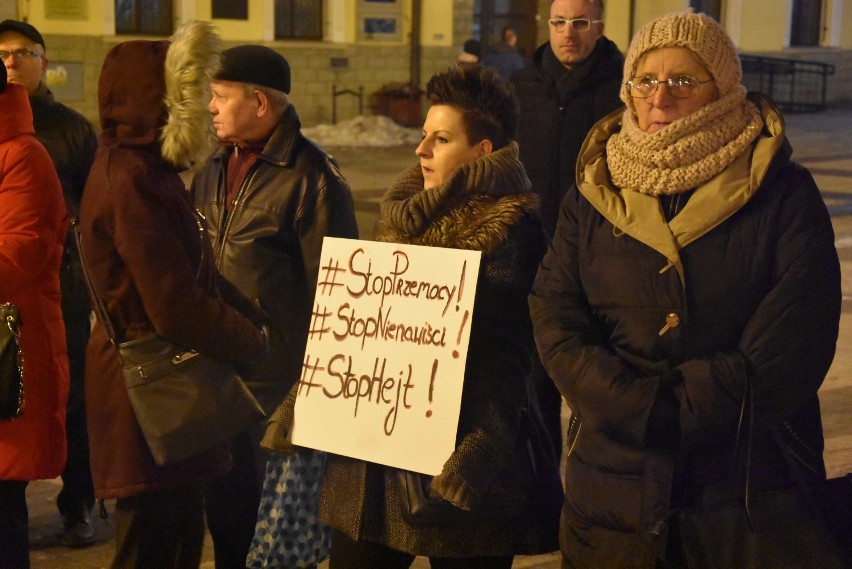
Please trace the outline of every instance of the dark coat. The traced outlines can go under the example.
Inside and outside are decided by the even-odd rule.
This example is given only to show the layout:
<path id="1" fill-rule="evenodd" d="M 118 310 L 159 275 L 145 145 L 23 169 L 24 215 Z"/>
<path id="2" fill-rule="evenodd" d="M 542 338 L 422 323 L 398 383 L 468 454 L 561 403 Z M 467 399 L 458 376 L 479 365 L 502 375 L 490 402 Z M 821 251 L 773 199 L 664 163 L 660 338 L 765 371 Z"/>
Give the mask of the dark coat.
<path id="1" fill-rule="evenodd" d="M 62 199 L 60 184 L 47 152 L 34 136 L 32 116 L 25 88 L 11 83 L 0 96 L 0 303 L 10 302 L 18 308 L 20 315 L 20 339 L 24 360 L 24 410 L 22 415 L 10 421 L 0 421 L 0 480 L 32 480 L 56 477 L 62 470 L 66 459 L 65 412 L 69 383 L 65 336 L 60 305 L 59 270 L 63 244 L 68 226 L 68 215 Z"/>
<path id="2" fill-rule="evenodd" d="M 480 61 L 480 65 L 491 68 L 501 77 L 508 82 L 514 74 L 523 69 L 525 64 L 523 56 L 513 47 L 504 43 L 501 43 L 488 51 Z"/>
<path id="3" fill-rule="evenodd" d="M 45 146 L 53 161 L 61 182 L 71 216 L 77 215 L 83 190 L 97 147 L 97 137 L 92 126 L 87 119 L 77 112 L 56 101 L 53 93 L 43 84 L 30 96 L 36 137 Z"/>
<path id="4" fill-rule="evenodd" d="M 317 280 L 323 237 L 357 238 L 358 233 L 351 193 L 334 160 L 320 148 L 300 134 L 301 124 L 294 107 L 290 104 L 256 161 L 246 175 L 229 211 L 225 213 L 227 164 L 233 148 L 229 146 L 218 149 L 194 179 L 191 190 L 198 210 L 204 215 L 210 236 L 215 244 L 215 258 L 218 269 L 246 295 L 258 300 L 271 317 L 269 355 L 266 365 L 247 384 L 268 414 L 281 403 L 300 374 Z"/>
<path id="5" fill-rule="evenodd" d="M 761 110 L 767 125 L 758 140 L 723 172 L 695 190 L 680 213 L 666 225 L 657 197 L 611 187 L 605 160 L 605 142 L 620 127 L 620 112 L 608 117 L 591 132 L 578 161 L 578 173 L 585 172 L 579 189 L 573 186 L 564 202 L 553 243 L 541 265 L 530 301 L 537 345 L 546 368 L 582 424 L 570 437 L 561 546 L 568 568 L 625 567 L 652 568 L 665 543 L 665 532 L 656 538 L 651 529 L 662 530 L 670 508 L 734 498 L 743 488 L 732 480 L 734 437 L 747 376 L 755 392 L 752 491 L 771 490 L 794 483 L 768 427 L 781 424 L 788 445 L 811 464 L 815 478 L 824 477 L 823 440 L 817 393 L 834 355 L 840 308 L 840 274 L 832 227 L 825 205 L 809 172 L 789 159 L 791 153 L 778 112 L 764 100 Z"/>
<path id="6" fill-rule="evenodd" d="M 432 491 L 452 502 L 477 509 L 477 497 L 486 502 L 498 486 L 518 500 L 513 509 L 498 515 L 486 516 L 462 525 L 411 526 L 401 518 L 396 469 L 329 454 L 321 503 L 321 519 L 354 539 L 378 542 L 410 554 L 436 556 L 491 556 L 552 551 L 556 545 L 558 509 L 551 506 L 562 499 L 559 484 L 542 489 L 530 473 L 520 434 L 522 412 L 527 405 L 526 382 L 532 355 L 531 328 L 525 299 L 546 240 L 535 210 L 535 201 L 513 145 L 461 167 L 442 187 L 425 190 L 419 164 L 397 179 L 384 197 L 375 237 L 381 241 L 482 251 L 461 405 L 456 449 L 446 463 L 441 475 L 432 480 Z M 537 502 L 537 489 L 546 496 Z M 550 464 L 553 475 L 557 468 L 555 460 Z"/>
<path id="7" fill-rule="evenodd" d="M 539 194 L 542 217 L 548 236 L 553 234 L 560 204 L 565 194 L 574 182 L 574 168 L 580 148 L 588 132 L 597 121 L 622 105 L 619 94 L 623 71 L 623 58 L 615 43 L 602 36 L 587 59 L 568 71 L 555 57 L 549 43 L 545 43 L 536 50 L 531 63 L 511 78 L 520 102 L 520 116 L 517 139 L 520 149 L 520 158 L 532 183 L 533 191 Z"/>
<path id="8" fill-rule="evenodd" d="M 98 151 L 85 188 L 81 209 L 82 244 L 95 288 L 105 303 L 120 342 L 135 339 L 154 331 L 175 343 L 238 365 L 244 364 L 263 353 L 263 338 L 255 324 L 229 305 L 233 305 L 257 322 L 262 318 L 251 302 L 214 271 L 209 240 L 199 228 L 193 208 L 177 169 L 164 159 L 159 135 L 166 120 L 164 63 L 168 42 L 130 41 L 115 46 L 107 55 L 99 80 L 100 117 L 103 129 Z M 167 468 L 155 465 L 127 397 L 116 349 L 111 345 L 100 322 L 93 329 L 87 352 L 86 400 L 93 480 L 98 498 L 118 498 L 222 476 L 230 465 L 228 447 L 223 446 Z"/>
<path id="9" fill-rule="evenodd" d="M 58 174 L 69 213 L 73 217 L 78 216 L 84 187 L 97 147 L 97 137 L 91 125 L 85 117 L 55 100 L 51 92 L 43 82 L 30 98 L 36 136 L 48 151 Z M 89 301 L 76 249 L 76 244 L 70 233 L 64 249 L 61 277 L 63 315 L 67 318 L 70 313 L 79 318 L 88 319 Z"/>

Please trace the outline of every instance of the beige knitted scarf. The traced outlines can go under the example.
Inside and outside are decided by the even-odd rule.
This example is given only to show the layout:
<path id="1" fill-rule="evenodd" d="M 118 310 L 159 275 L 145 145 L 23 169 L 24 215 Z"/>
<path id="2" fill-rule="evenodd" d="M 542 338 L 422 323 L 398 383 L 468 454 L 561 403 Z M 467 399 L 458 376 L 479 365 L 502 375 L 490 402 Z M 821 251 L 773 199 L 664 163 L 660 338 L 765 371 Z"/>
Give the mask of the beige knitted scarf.
<path id="1" fill-rule="evenodd" d="M 640 130 L 635 113 L 629 107 L 623 115 L 621 132 L 612 135 L 607 142 L 607 163 L 612 180 L 617 187 L 629 189 L 652 195 L 680 193 L 697 187 L 720 173 L 751 145 L 763 128 L 763 120 L 756 106 L 746 99 L 746 91 L 741 85 L 721 98 L 652 134 Z"/>

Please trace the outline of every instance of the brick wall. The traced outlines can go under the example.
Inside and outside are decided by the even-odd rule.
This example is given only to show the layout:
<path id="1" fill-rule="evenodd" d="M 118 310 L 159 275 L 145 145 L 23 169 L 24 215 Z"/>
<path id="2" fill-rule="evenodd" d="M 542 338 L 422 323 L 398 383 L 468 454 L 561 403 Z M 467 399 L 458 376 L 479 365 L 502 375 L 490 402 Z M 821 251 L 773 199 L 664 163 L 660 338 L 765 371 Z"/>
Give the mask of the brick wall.
<path id="1" fill-rule="evenodd" d="M 408 46 L 384 46 L 317 44 L 278 44 L 268 45 L 284 54 L 291 66 L 293 81 L 291 98 L 305 125 L 332 122 L 332 86 L 357 91 L 359 87 L 364 87 L 364 111 L 369 114 L 369 95 L 389 84 L 401 84 L 410 82 L 410 50 Z M 97 82 L 103 60 L 110 48 L 121 40 L 113 38 L 74 36 L 49 36 L 45 38 L 48 49 L 47 54 L 51 62 L 83 63 L 83 101 L 62 101 L 82 113 L 96 125 L 98 120 L 97 105 Z M 458 51 L 458 47 L 424 47 L 421 52 L 421 87 L 435 73 L 452 64 Z M 347 118 L 358 113 L 357 98 L 347 96 L 338 98 L 338 118 Z M 332 67 L 332 59 L 345 61 L 345 67 Z"/>

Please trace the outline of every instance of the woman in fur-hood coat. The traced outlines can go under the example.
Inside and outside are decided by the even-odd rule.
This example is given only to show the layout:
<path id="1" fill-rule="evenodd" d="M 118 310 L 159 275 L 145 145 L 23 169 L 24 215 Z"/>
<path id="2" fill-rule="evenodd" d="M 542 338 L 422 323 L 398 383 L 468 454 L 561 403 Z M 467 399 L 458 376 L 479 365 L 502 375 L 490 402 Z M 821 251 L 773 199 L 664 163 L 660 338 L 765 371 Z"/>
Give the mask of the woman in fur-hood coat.
<path id="1" fill-rule="evenodd" d="M 211 127 L 206 107 L 210 79 L 218 63 L 219 41 L 210 25 L 192 21 L 177 31 L 171 41 L 128 41 L 115 46 L 106 57 L 99 80 L 99 106 L 102 129 L 97 153 L 82 200 L 80 224 L 83 252 L 96 291 L 105 304 L 120 343 L 155 332 L 178 344 L 241 366 L 263 354 L 263 338 L 256 325 L 262 317 L 252 303 L 215 272 L 208 238 L 197 218 L 178 172 L 203 155 Z M 155 465 L 127 397 L 117 353 L 100 323 L 95 324 L 87 351 L 86 397 L 93 480 L 98 498 L 116 498 L 117 540 L 114 566 L 152 567 L 197 565 L 203 534 L 203 516 L 200 482 L 226 473 L 230 463 L 228 448 L 217 448 L 167 468 Z"/>
<path id="2" fill-rule="evenodd" d="M 331 454 L 328 458 L 321 505 L 321 518 L 336 529 L 332 542 L 331 564 L 347 569 L 366 567 L 407 567 L 415 554 L 445 559 L 441 567 L 509 567 L 513 555 L 539 553 L 555 549 L 561 492 L 556 461 L 548 447 L 534 445 L 533 438 L 544 431 L 538 415 L 526 393 L 533 347 L 526 296 L 546 244 L 530 183 L 518 158 L 518 145 L 511 141 L 513 96 L 494 72 L 478 67 L 459 67 L 433 77 L 426 89 L 432 105 L 423 128 L 424 139 L 417 151 L 421 163 L 400 175 L 384 196 L 376 232 L 377 241 L 482 251 L 455 448 L 438 477 L 425 477 L 432 499 L 446 505 L 442 513 L 430 521 L 414 522 L 402 514 L 404 494 L 397 469 Z M 468 161 L 452 168 L 447 149 L 458 145 L 461 131 L 472 144 L 484 134 L 469 124 L 487 114 L 484 124 L 509 124 L 491 134 L 485 126 L 487 149 L 478 158 L 466 148 L 461 151 Z M 447 108 L 466 118 L 456 123 Z"/>

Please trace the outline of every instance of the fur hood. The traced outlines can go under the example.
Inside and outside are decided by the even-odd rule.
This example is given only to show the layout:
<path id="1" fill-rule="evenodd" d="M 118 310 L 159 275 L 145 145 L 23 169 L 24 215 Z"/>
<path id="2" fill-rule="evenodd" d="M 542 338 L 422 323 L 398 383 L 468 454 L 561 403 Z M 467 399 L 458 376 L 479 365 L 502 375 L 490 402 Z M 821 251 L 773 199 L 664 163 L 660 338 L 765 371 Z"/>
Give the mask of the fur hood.
<path id="1" fill-rule="evenodd" d="M 210 99 L 210 83 L 220 65 L 221 42 L 212 25 L 205 22 L 191 21 L 176 31 L 172 38 L 172 43 L 167 53 L 165 64 L 166 98 L 165 102 L 169 113 L 168 120 L 161 133 L 163 158 L 176 166 L 187 167 L 206 158 L 215 146 L 215 135 L 207 106 Z"/>
<path id="2" fill-rule="evenodd" d="M 381 204 L 381 216 L 376 228 L 376 240 L 381 241 L 475 250 L 488 254 L 493 251 L 506 240 L 510 230 L 526 215 L 536 215 L 537 197 L 530 190 L 530 182 L 518 158 L 518 145 L 512 144 L 458 168 L 443 186 L 427 190 L 422 189 L 424 182 L 421 167 L 417 165 L 399 176 L 386 193 Z"/>
<path id="3" fill-rule="evenodd" d="M 142 146 L 155 145 L 161 157 L 175 167 L 184 168 L 205 157 L 212 147 L 213 135 L 211 122 L 207 109 L 210 82 L 219 64 L 220 40 L 210 23 L 190 21 L 179 28 L 169 41 L 134 40 L 115 45 L 106 56 L 99 80 L 98 94 L 103 143 Z"/>

